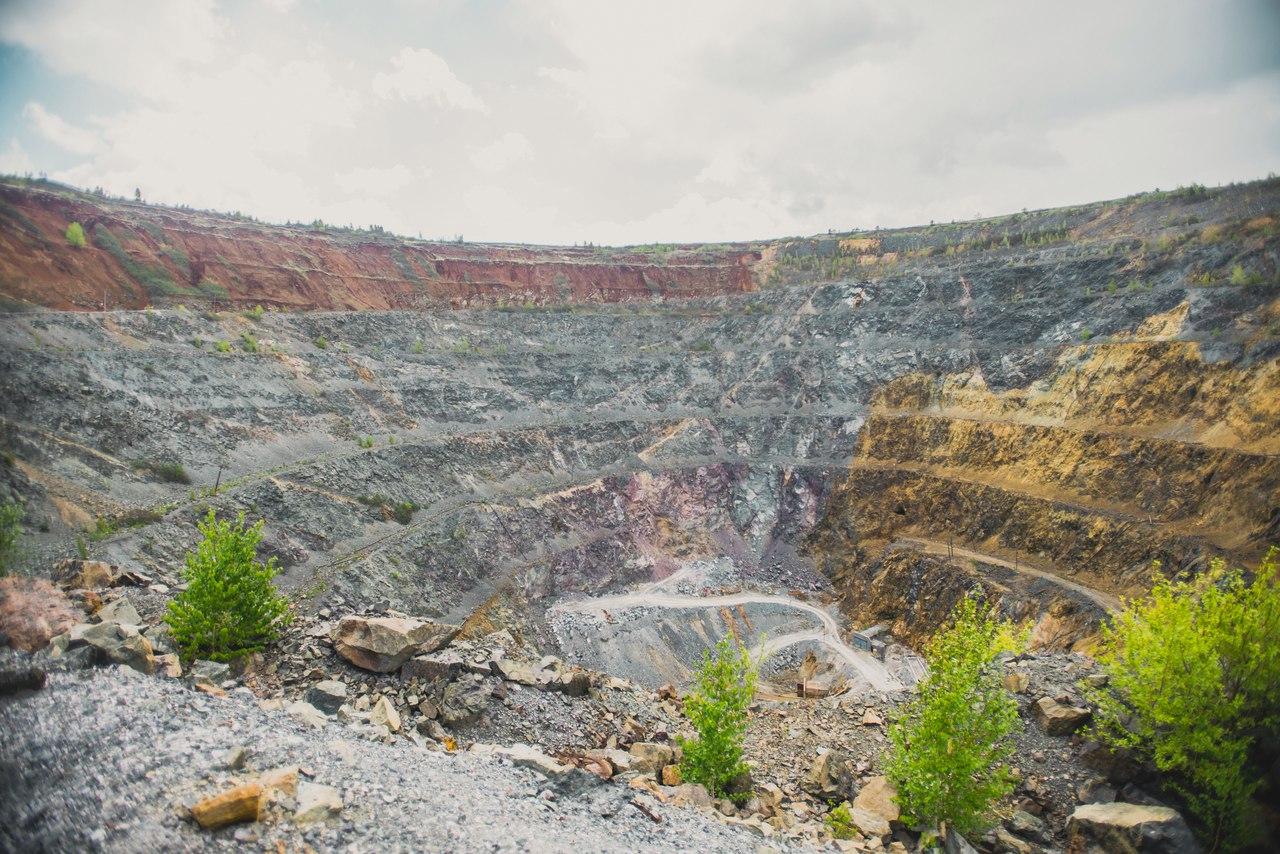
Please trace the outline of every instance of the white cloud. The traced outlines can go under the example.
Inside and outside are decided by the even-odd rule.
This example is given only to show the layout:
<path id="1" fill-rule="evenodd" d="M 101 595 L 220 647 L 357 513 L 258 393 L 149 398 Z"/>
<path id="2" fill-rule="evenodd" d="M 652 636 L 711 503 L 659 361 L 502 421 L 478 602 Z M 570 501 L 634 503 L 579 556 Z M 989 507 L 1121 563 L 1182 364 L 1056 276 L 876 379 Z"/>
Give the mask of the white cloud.
<path id="1" fill-rule="evenodd" d="M 489 109 L 470 87 L 457 78 L 443 58 L 425 48 L 415 49 L 406 47 L 390 60 L 395 70 L 391 73 L 379 72 L 373 77 L 372 88 L 377 96 L 384 99 L 396 98 L 413 102 L 431 99 L 440 105 L 487 113 Z"/>
<path id="2" fill-rule="evenodd" d="M 82 78 L 143 98 L 180 94 L 185 71 L 212 62 L 229 28 L 228 22 L 217 13 L 217 0 L 103 0 L 97 3 L 80 0 L 28 0 L 4 5 L 0 11 L 0 40 L 20 44 L 37 54 L 48 66 L 59 73 Z"/>
<path id="3" fill-rule="evenodd" d="M 716 153 L 694 180 L 699 183 L 717 183 L 725 185 L 734 185 L 748 175 L 757 171 L 747 157 L 738 151 L 730 149 L 725 149 Z"/>
<path id="4" fill-rule="evenodd" d="M 627 139 L 631 137 L 631 131 L 624 126 L 618 123 L 614 123 L 607 127 L 599 129 L 593 132 L 593 139 L 609 142 L 619 142 Z"/>
<path id="5" fill-rule="evenodd" d="M 638 219 L 621 223 L 601 222 L 588 227 L 591 235 L 599 235 L 598 240 L 614 244 L 633 243 L 694 241 L 728 241 L 770 237 L 796 233 L 800 223 L 783 204 L 775 200 L 729 197 L 710 201 L 700 193 L 688 193 L 669 206 Z"/>
<path id="6" fill-rule="evenodd" d="M 348 222 L 475 239 L 619 242 L 717 240 L 918 223 L 1114 196 L 1153 186 L 1249 179 L 1277 169 L 1280 136 L 1280 56 L 1268 36 L 1280 25 L 1280 7 L 1252 0 L 1205 4 L 1191 0 L 1080 0 L 1072 7 L 979 0 L 963 5 L 872 4 L 869 0 L 812 0 L 803 11 L 763 0 L 663 0 L 627 5 L 585 0 L 510 0 L 499 9 L 452 0 L 396 4 L 376 17 L 327 0 L 238 2 L 207 0 L 0 0 L 0 41 L 17 49 L 9 110 L 0 112 L 0 154 L 12 167 L 128 195 L 139 186 L 148 199 L 249 212 L 262 218 Z"/>
<path id="7" fill-rule="evenodd" d="M 337 174 L 333 177 L 340 188 L 349 193 L 360 193 L 379 198 L 391 195 L 407 186 L 418 178 L 411 170 L 400 162 L 393 166 L 385 168 L 371 167 L 358 168 Z M 431 170 L 425 170 L 421 177 L 429 177 Z"/>
<path id="8" fill-rule="evenodd" d="M 0 174 L 24 175 L 28 173 L 34 173 L 35 169 L 34 164 L 22 146 L 17 138 L 11 138 L 7 149 L 0 153 Z"/>
<path id="9" fill-rule="evenodd" d="M 471 158 L 474 165 L 486 174 L 494 174 L 517 162 L 533 160 L 534 153 L 529 141 L 523 134 L 516 132 L 507 132 L 502 138 L 473 152 Z"/>
<path id="10" fill-rule="evenodd" d="M 38 133 L 46 139 L 65 150 L 78 155 L 90 155 L 100 147 L 100 141 L 96 134 L 70 124 L 58 116 L 50 112 L 38 102 L 30 101 L 23 107 L 22 115 L 31 121 Z"/>

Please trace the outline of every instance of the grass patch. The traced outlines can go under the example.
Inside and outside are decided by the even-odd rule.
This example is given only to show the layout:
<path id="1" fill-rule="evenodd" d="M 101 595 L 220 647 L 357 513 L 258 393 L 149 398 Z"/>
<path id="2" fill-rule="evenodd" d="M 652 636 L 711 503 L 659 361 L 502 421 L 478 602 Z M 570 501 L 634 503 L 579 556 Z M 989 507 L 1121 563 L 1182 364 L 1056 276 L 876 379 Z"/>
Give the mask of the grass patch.
<path id="1" fill-rule="evenodd" d="M 154 297 L 165 297 L 177 295 L 179 291 L 168 271 L 164 267 L 153 268 L 135 260 L 124 250 L 118 239 L 105 225 L 99 223 L 94 226 L 94 243 L 113 257 L 131 278 L 143 287 L 147 294 Z"/>
<path id="2" fill-rule="evenodd" d="M 152 460 L 139 460 L 132 464 L 135 469 L 145 472 L 163 482 L 186 484 L 191 484 L 191 478 L 181 462 L 163 462 Z"/>

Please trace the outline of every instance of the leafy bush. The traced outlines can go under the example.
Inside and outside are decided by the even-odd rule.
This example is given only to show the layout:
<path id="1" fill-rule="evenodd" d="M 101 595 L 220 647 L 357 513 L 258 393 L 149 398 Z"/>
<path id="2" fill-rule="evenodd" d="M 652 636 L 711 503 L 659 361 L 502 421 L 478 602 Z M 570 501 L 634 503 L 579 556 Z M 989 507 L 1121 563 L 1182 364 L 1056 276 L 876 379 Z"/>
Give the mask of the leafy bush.
<path id="1" fill-rule="evenodd" d="M 1276 588 L 1280 550 L 1273 547 L 1262 561 L 1251 583 L 1246 584 L 1240 569 L 1228 569 L 1221 559 L 1213 561 L 1209 570 L 1192 581 L 1172 582 L 1159 575 L 1149 597 L 1132 602 L 1104 629 L 1098 659 L 1110 675 L 1107 689 L 1089 692 L 1098 709 L 1099 733 L 1108 745 L 1132 749 L 1166 775 L 1172 787 L 1183 796 L 1211 849 L 1234 850 L 1249 842 L 1246 806 L 1262 775 L 1249 765 L 1259 757 L 1251 748 L 1258 737 L 1275 736 L 1280 727 L 1280 596 Z"/>
<path id="2" fill-rule="evenodd" d="M 65 232 L 65 238 L 70 245 L 76 248 L 83 248 L 86 244 L 86 236 L 82 226 L 78 221 L 70 223 Z"/>
<path id="3" fill-rule="evenodd" d="M 403 525 L 408 525 L 412 520 L 413 514 L 417 508 L 416 504 L 411 501 L 405 501 L 397 504 L 392 508 L 392 515 L 395 520 Z"/>
<path id="4" fill-rule="evenodd" d="M 0 507 L 0 577 L 8 575 L 19 554 L 19 543 L 22 532 L 21 523 L 24 517 L 24 506 L 21 500 L 15 501 L 7 500 Z"/>
<path id="5" fill-rule="evenodd" d="M 742 743 L 748 723 L 747 708 L 755 693 L 759 662 L 753 662 L 744 648 L 735 649 L 732 640 L 726 637 L 717 644 L 714 657 L 707 650 L 695 677 L 694 691 L 685 698 L 685 712 L 697 733 L 694 739 L 679 739 L 685 755 L 680 766 L 685 782 L 702 783 L 716 797 L 746 798 L 750 793 L 729 795 L 728 789 L 733 780 L 748 769 L 742 757 Z"/>
<path id="6" fill-rule="evenodd" d="M 249 353 L 258 353 L 260 348 L 256 338 L 247 331 L 241 333 L 241 346 L 244 352 Z"/>
<path id="7" fill-rule="evenodd" d="M 319 335 L 314 341 L 314 345 L 319 349 L 323 350 L 327 348 L 327 341 L 324 335 Z"/>
<path id="8" fill-rule="evenodd" d="M 1002 650 L 1017 646 L 1011 624 L 997 618 L 994 607 L 982 605 L 970 595 L 955 607 L 949 625 L 936 635 L 926 648 L 931 672 L 889 732 L 893 749 L 886 771 L 898 792 L 898 802 L 911 822 L 939 826 L 945 822 L 965 834 L 984 829 L 990 822 L 992 805 L 1012 790 L 1013 780 L 1003 763 L 1014 749 L 1008 737 L 1018 726 L 1017 704 L 1002 688 L 1000 669 L 994 658 Z"/>
<path id="9" fill-rule="evenodd" d="M 151 460 L 143 460 L 134 463 L 135 468 L 147 472 L 161 481 L 170 483 L 191 484 L 191 479 L 181 462 L 162 462 Z"/>
<path id="10" fill-rule="evenodd" d="M 856 829 L 850 811 L 849 804 L 845 802 L 840 804 L 831 810 L 824 818 L 832 837 L 838 840 L 853 839 L 856 833 Z"/>
<path id="11" fill-rule="evenodd" d="M 246 530 L 242 511 L 233 524 L 226 520 L 219 521 L 211 508 L 204 521 L 198 525 L 205 538 L 194 551 L 187 554 L 184 575 L 189 587 L 169 603 L 169 614 L 164 618 L 171 628 L 174 640 L 186 658 L 205 657 L 223 662 L 260 649 L 277 637 L 280 629 L 289 619 L 288 600 L 276 593 L 270 581 L 279 572 L 272 557 L 264 566 L 255 559 L 255 549 L 261 539 L 262 519 Z"/>
<path id="12" fill-rule="evenodd" d="M 214 350 L 219 353 L 231 353 L 231 346 L 229 341 L 223 339 L 216 342 L 214 346 Z"/>

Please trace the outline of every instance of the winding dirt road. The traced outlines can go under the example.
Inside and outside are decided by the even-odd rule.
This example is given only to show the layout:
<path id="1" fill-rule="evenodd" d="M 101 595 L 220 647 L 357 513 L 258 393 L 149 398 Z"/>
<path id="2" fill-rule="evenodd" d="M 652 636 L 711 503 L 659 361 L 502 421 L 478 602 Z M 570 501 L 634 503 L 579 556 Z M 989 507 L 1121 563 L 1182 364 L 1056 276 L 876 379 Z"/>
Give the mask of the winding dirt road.
<path id="1" fill-rule="evenodd" d="M 875 690 L 886 691 L 901 690 L 904 686 L 879 660 L 867 653 L 850 647 L 842 639 L 840 626 L 835 617 L 826 610 L 786 596 L 746 592 L 711 596 L 697 596 L 666 593 L 650 588 L 640 591 L 558 604 L 550 610 L 600 614 L 640 607 L 663 609 L 694 609 L 727 608 L 742 605 L 774 605 L 796 610 L 816 619 L 819 625 L 813 629 L 767 639 L 752 651 L 772 653 L 789 646 L 804 642 L 818 642 L 828 647 Z"/>
<path id="2" fill-rule="evenodd" d="M 984 563 L 998 565 L 1023 574 L 1039 577 L 1085 596 L 1108 611 L 1115 612 L 1123 610 L 1123 604 L 1118 597 L 1083 585 L 1051 572 L 1030 566 L 1024 561 L 1014 562 L 991 555 L 953 546 L 951 550 L 954 555 Z M 942 542 L 912 537 L 900 537 L 895 543 L 934 555 L 946 556 L 948 552 L 948 545 Z"/>

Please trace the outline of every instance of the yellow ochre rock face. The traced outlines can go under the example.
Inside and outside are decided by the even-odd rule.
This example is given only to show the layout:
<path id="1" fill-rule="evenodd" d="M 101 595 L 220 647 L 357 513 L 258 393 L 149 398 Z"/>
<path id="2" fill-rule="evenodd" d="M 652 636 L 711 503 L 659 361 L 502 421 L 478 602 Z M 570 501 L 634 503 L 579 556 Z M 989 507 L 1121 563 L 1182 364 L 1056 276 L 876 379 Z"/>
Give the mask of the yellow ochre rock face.
<path id="1" fill-rule="evenodd" d="M 1153 560 L 1170 567 L 1193 566 L 1217 555 L 1244 562 L 1254 561 L 1276 534 L 1280 475 L 1280 365 L 1273 358 L 1238 364 L 1204 359 L 1199 343 L 1181 340 L 1189 309 L 1187 303 L 1137 324 L 1131 334 L 1063 347 L 1048 373 L 1023 387 L 990 389 L 979 369 L 949 374 L 908 373 L 876 390 L 851 465 L 834 489 L 826 516 L 809 539 L 809 548 L 856 619 L 868 623 L 889 620 L 895 636 L 927 639 L 958 599 L 977 583 L 1033 620 L 1033 645 L 1059 649 L 1088 649 L 1101 614 L 1149 588 Z M 1257 314 L 1280 316 L 1280 301 L 1273 301 Z"/>

